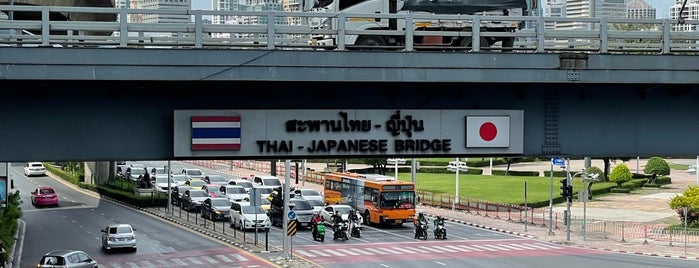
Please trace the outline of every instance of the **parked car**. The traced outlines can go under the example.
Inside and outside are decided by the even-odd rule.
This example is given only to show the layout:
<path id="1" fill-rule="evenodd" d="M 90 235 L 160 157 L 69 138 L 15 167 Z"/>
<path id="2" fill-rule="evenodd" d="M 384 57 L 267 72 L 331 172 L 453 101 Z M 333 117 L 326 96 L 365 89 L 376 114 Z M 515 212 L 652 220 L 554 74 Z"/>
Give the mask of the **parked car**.
<path id="1" fill-rule="evenodd" d="M 347 220 L 349 215 L 349 214 L 353 209 L 351 206 L 347 205 L 327 205 L 323 211 L 321 211 L 321 216 L 326 224 L 328 224 L 332 225 L 332 216 L 337 210 L 341 216 L 343 220 Z"/>
<path id="2" fill-rule="evenodd" d="M 181 174 L 182 174 L 186 175 L 189 179 L 196 179 L 203 180 L 205 177 L 204 173 L 199 169 L 191 168 L 186 168 L 182 170 Z"/>
<path id="3" fill-rule="evenodd" d="M 226 185 L 228 182 L 225 178 L 220 175 L 207 175 L 204 177 L 204 181 L 208 184 Z"/>
<path id="4" fill-rule="evenodd" d="M 85 252 L 76 250 L 53 250 L 43 255 L 39 262 L 36 266 L 38 268 L 56 268 L 60 267 L 71 268 L 97 268 L 98 266 L 97 262 Z"/>
<path id="5" fill-rule="evenodd" d="M 230 185 L 236 185 L 241 186 L 246 189 L 245 190 L 249 192 L 252 187 L 253 189 L 254 185 L 251 181 L 243 179 L 232 179 L 234 180 L 229 180 L 228 183 Z"/>
<path id="6" fill-rule="evenodd" d="M 324 198 L 322 194 L 318 191 L 314 189 L 308 188 L 304 188 L 302 189 L 298 189 L 294 190 L 295 196 L 297 198 L 305 199 L 308 200 L 312 199 L 317 200 L 321 200 L 319 201 L 324 202 Z"/>
<path id="7" fill-rule="evenodd" d="M 58 199 L 59 199 L 57 194 L 53 188 L 49 186 L 41 186 L 33 190 L 30 197 L 31 201 L 31 204 L 36 207 L 43 206 L 59 206 Z"/>
<path id="8" fill-rule="evenodd" d="M 100 231 L 104 234 L 102 234 L 102 249 L 106 251 L 119 248 L 128 248 L 136 251 L 137 249 L 136 236 L 134 232 L 136 230 L 129 224 L 110 224 Z"/>
<path id="9" fill-rule="evenodd" d="M 249 196 L 247 192 L 242 186 L 230 185 L 223 185 L 219 187 L 219 192 L 220 192 L 222 196 L 227 196 L 232 202 L 247 201 L 249 200 Z"/>
<path id="10" fill-rule="evenodd" d="M 277 187 L 282 185 L 281 180 L 278 178 L 274 176 L 255 176 L 253 179 L 253 183 L 257 185 L 264 186 L 268 186 Z"/>
<path id="11" fill-rule="evenodd" d="M 238 228 L 242 230 L 255 228 L 262 229 L 265 231 L 269 231 L 271 224 L 270 220 L 265 211 L 261 206 L 251 206 L 249 202 L 234 202 L 231 206 L 231 212 L 230 227 L 234 228 Z"/>
<path id="12" fill-rule="evenodd" d="M 181 202 L 182 196 L 183 196 L 185 191 L 189 189 L 193 189 L 192 187 L 181 185 L 182 186 L 178 186 L 174 187 L 171 193 L 171 203 L 174 205 L 181 206 Z"/>
<path id="13" fill-rule="evenodd" d="M 202 205 L 201 210 L 201 217 L 211 219 L 212 221 L 220 219 L 221 220 L 229 220 L 230 218 L 231 201 L 225 197 L 219 197 L 215 198 L 209 198 L 205 199 Z"/>
<path id="14" fill-rule="evenodd" d="M 40 162 L 29 162 L 25 165 L 24 170 L 24 174 L 26 177 L 35 176 L 45 176 L 46 171 L 44 165 Z"/>
<path id="15" fill-rule="evenodd" d="M 203 201 L 210 196 L 203 190 L 186 189 L 182 197 L 180 205 L 184 209 L 188 211 L 196 210 L 200 209 Z"/>

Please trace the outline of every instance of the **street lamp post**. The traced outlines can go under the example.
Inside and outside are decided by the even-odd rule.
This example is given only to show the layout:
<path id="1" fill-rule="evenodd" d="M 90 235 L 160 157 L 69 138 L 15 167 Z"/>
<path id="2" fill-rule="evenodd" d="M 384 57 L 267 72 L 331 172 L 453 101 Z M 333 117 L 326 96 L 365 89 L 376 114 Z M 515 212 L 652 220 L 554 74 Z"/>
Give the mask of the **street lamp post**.
<path id="1" fill-rule="evenodd" d="M 455 182 L 456 186 L 455 189 L 455 195 L 454 202 L 452 208 L 452 210 L 455 210 L 456 206 L 459 202 L 459 170 L 460 162 L 458 156 L 456 159 L 456 171 Z"/>

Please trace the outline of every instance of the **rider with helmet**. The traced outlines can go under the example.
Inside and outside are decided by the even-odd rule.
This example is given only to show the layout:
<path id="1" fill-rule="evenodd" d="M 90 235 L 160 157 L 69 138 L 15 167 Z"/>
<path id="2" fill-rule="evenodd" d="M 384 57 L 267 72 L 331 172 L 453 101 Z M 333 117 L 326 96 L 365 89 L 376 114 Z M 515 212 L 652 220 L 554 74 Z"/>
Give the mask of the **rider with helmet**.
<path id="1" fill-rule="evenodd" d="M 433 222 L 434 226 L 434 233 L 436 237 L 437 235 L 438 229 L 438 225 L 442 224 L 443 226 L 444 222 L 444 218 L 439 215 L 437 215 Z"/>
<path id="2" fill-rule="evenodd" d="M 320 215 L 320 212 L 316 211 L 315 213 L 314 211 L 313 217 L 311 222 L 312 224 L 312 232 L 314 235 L 317 231 L 317 226 L 318 224 L 322 224 L 323 219 L 322 218 Z"/>
<path id="3" fill-rule="evenodd" d="M 425 225 L 427 221 L 423 212 L 419 212 L 418 215 L 418 217 L 414 218 L 415 232 L 415 239 L 417 239 L 419 235 L 420 235 L 422 231 L 421 227 L 421 223 L 425 223 Z"/>
<path id="4" fill-rule="evenodd" d="M 342 216 L 339 213 L 339 211 L 335 211 L 334 215 L 332 215 L 331 219 L 333 227 L 334 235 L 334 239 L 336 239 L 338 237 L 340 229 L 339 231 L 340 224 L 343 222 Z"/>

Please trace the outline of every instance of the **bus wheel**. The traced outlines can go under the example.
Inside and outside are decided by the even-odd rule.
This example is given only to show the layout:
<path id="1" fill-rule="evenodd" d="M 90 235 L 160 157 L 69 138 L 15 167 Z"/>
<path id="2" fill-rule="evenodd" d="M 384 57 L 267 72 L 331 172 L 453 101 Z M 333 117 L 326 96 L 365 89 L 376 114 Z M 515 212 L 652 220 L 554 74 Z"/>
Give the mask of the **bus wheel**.
<path id="1" fill-rule="evenodd" d="M 367 47 L 377 47 L 386 46 L 386 41 L 383 37 L 379 36 L 360 36 L 357 40 L 355 44 L 358 46 Z M 359 48 L 362 49 L 371 50 L 375 50 L 377 49 L 367 48 Z"/>
<path id="2" fill-rule="evenodd" d="M 371 222 L 370 217 L 370 213 L 367 209 L 367 211 L 365 211 L 365 213 L 363 217 L 364 223 L 364 225 L 369 225 Z"/>
<path id="3" fill-rule="evenodd" d="M 472 51 L 473 43 L 473 41 L 471 37 L 463 37 L 458 44 L 460 48 L 465 48 L 465 51 Z M 485 48 L 489 47 L 489 45 L 488 41 L 485 37 L 482 37 L 478 40 L 480 40 L 480 48 Z"/>

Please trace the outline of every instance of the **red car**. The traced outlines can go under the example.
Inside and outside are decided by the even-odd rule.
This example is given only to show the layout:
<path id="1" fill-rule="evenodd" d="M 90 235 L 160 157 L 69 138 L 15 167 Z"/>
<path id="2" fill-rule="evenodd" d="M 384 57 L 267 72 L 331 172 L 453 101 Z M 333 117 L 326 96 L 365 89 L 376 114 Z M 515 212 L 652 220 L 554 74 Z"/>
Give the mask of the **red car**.
<path id="1" fill-rule="evenodd" d="M 40 186 L 34 190 L 31 194 L 31 204 L 37 207 L 40 206 L 58 206 L 58 195 L 52 187 L 46 186 Z"/>

